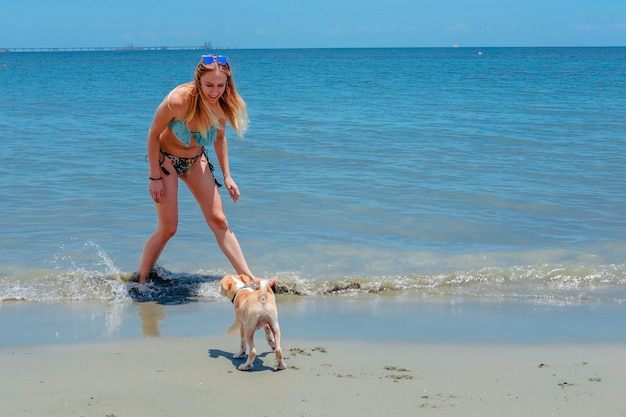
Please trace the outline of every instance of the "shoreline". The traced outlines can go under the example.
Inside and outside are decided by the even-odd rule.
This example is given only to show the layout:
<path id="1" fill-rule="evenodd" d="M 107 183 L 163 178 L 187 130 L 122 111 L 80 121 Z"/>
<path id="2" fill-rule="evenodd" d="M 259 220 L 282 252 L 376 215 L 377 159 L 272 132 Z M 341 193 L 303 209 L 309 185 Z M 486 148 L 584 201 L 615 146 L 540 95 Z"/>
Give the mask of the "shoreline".
<path id="1" fill-rule="evenodd" d="M 203 338 L 159 338 L 8 349 L 0 349 L 0 366 L 9 378 L 1 378 L 0 389 L 5 395 L 2 408 L 4 416 L 41 415 L 52 417 L 72 415 L 141 416 L 168 416 L 233 415 L 238 414 L 312 416 L 339 415 L 348 416 L 404 416 L 428 409 L 440 416 L 527 415 L 578 416 L 597 415 L 622 415 L 626 408 L 621 397 L 626 363 L 623 354 L 626 344 L 548 344 L 526 345 L 512 344 L 430 343 L 377 341 L 284 339 L 283 345 L 288 369 L 274 372 L 275 359 L 261 336 L 256 334 L 258 355 L 253 372 L 236 371 L 237 361 L 232 356 L 239 343 L 235 334 Z"/>

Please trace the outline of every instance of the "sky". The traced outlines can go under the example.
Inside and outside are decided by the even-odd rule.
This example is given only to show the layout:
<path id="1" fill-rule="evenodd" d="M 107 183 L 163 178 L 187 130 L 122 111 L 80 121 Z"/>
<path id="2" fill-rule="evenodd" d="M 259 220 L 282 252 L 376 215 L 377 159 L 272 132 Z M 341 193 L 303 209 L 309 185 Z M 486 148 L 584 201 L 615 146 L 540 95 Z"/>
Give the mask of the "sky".
<path id="1" fill-rule="evenodd" d="M 445 47 L 456 45 L 463 47 L 522 46 L 626 46 L 626 0 L 333 0 L 151 0 L 4 0 L 0 10 L 0 48 L 118 47 L 123 46 L 155 47 L 200 46 L 209 42 L 215 47 L 233 47 L 243 49 L 274 48 L 409 47 Z"/>

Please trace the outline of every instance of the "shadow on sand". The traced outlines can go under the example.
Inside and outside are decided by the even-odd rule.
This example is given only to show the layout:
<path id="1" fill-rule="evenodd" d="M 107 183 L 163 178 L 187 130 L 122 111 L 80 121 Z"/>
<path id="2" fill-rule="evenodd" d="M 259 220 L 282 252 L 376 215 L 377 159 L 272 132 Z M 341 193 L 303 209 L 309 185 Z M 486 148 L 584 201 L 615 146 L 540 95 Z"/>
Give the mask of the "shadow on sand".
<path id="1" fill-rule="evenodd" d="M 244 358 L 238 359 L 234 358 L 234 354 L 230 352 L 226 352 L 219 349 L 209 349 L 208 353 L 211 358 L 218 358 L 222 357 L 226 359 L 231 361 L 235 369 L 247 359 L 247 354 Z M 273 356 L 273 352 L 261 352 L 256 355 L 253 365 L 252 369 L 245 372 L 256 371 L 269 371 L 276 372 L 275 368 L 266 365 L 260 359 L 265 357 L 271 353 Z"/>

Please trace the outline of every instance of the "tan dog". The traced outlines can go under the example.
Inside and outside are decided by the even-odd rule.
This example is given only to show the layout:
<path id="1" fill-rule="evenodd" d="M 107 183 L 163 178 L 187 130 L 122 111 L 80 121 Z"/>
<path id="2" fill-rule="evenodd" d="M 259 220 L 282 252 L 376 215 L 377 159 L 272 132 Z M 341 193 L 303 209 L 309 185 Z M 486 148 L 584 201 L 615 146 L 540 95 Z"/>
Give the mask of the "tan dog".
<path id="1" fill-rule="evenodd" d="M 262 280 L 259 289 L 255 290 L 252 286 L 254 281 L 246 275 L 227 275 L 221 281 L 221 294 L 230 299 L 234 304 L 236 318 L 240 325 L 241 349 L 233 358 L 239 359 L 244 357 L 246 352 L 246 341 L 249 348 L 247 361 L 239 366 L 238 370 L 248 370 L 252 368 L 256 353 L 254 342 L 254 332 L 264 326 L 268 345 L 275 351 L 277 362 L 277 370 L 281 370 L 286 368 L 280 345 L 280 332 L 275 297 L 270 285 L 275 284 L 275 280 Z"/>

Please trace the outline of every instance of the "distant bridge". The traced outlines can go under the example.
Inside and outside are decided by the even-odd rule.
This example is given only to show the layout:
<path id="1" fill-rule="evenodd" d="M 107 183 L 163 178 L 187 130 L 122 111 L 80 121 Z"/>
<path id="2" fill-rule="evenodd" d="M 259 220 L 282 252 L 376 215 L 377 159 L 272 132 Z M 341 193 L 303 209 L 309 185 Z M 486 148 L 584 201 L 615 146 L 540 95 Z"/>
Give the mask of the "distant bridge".
<path id="1" fill-rule="evenodd" d="M 72 51 L 132 51 L 155 50 L 204 50 L 227 49 L 237 49 L 233 47 L 213 47 L 209 42 L 201 46 L 135 46 L 131 45 L 124 47 L 45 47 L 17 48 L 0 48 L 0 52 L 49 52 Z"/>

